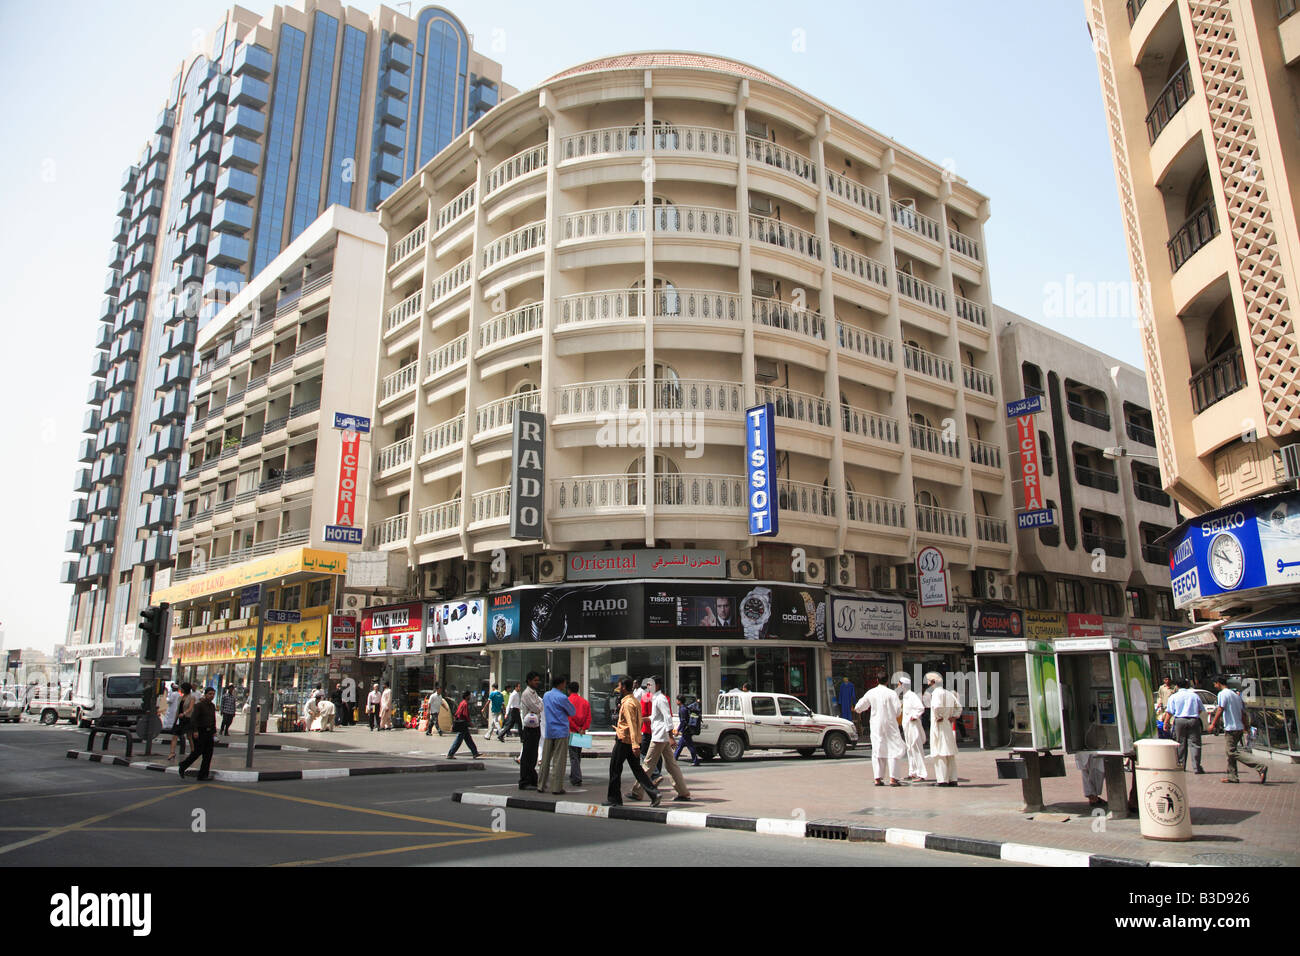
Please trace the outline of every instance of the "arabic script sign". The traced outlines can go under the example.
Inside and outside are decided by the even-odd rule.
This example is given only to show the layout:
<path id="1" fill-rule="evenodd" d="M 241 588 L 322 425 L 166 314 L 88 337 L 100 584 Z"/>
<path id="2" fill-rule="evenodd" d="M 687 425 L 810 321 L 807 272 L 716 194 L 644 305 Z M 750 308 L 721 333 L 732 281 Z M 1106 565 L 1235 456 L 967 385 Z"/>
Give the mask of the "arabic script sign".
<path id="1" fill-rule="evenodd" d="M 628 578 L 724 578 L 726 574 L 726 557 L 724 551 L 691 549 L 679 550 L 652 549 L 572 552 L 568 556 L 567 581 L 604 580 Z"/>

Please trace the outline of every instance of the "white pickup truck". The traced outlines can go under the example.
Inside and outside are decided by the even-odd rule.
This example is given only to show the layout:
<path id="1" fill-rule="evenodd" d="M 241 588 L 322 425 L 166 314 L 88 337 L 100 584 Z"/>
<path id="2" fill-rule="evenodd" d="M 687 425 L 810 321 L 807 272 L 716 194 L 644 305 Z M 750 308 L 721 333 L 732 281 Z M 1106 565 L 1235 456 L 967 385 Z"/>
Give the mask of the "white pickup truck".
<path id="1" fill-rule="evenodd" d="M 853 722 L 836 717 L 816 714 L 796 697 L 782 694 L 732 691 L 719 694 L 715 713 L 702 716 L 700 733 L 693 738 L 696 750 L 703 759 L 711 759 L 715 753 L 725 762 L 738 761 L 748 749 L 793 749 L 804 757 L 811 757 L 819 747 L 831 758 L 841 758 L 858 740 Z"/>

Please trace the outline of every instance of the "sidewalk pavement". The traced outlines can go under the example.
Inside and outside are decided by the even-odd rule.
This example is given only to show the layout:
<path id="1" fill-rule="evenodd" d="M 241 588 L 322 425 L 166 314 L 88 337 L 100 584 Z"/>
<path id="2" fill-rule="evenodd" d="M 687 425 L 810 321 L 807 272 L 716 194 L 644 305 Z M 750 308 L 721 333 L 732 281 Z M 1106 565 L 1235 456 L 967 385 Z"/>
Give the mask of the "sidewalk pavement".
<path id="1" fill-rule="evenodd" d="M 720 767 L 717 761 L 683 769 L 692 797 L 691 802 L 675 803 L 670 778 L 661 783 L 665 808 L 756 818 L 781 818 L 922 831 L 954 837 L 1046 847 L 1114 858 L 1189 864 L 1270 866 L 1300 866 L 1300 767 L 1270 760 L 1267 784 L 1261 785 L 1254 771 L 1241 767 L 1241 785 L 1220 784 L 1226 765 L 1222 738 L 1205 738 L 1203 761 L 1207 773 L 1186 776 L 1194 832 L 1192 840 L 1178 843 L 1142 839 L 1137 814 L 1122 820 L 1092 815 L 1072 760 L 1066 759 L 1067 777 L 1042 780 L 1046 813 L 1023 814 L 1020 781 L 997 779 L 995 760 L 1007 755 L 1000 751 L 963 751 L 958 758 L 959 788 L 940 788 L 927 784 L 875 788 L 870 764 L 861 758 L 764 759 L 763 766 L 743 767 L 764 758 L 746 757 L 739 766 Z M 519 796 L 597 804 L 605 801 L 606 768 L 589 766 L 584 785 L 557 799 L 548 793 L 528 792 Z M 631 790 L 631 775 L 624 773 L 624 792 Z M 648 807 L 648 803 L 627 802 L 628 807 Z"/>

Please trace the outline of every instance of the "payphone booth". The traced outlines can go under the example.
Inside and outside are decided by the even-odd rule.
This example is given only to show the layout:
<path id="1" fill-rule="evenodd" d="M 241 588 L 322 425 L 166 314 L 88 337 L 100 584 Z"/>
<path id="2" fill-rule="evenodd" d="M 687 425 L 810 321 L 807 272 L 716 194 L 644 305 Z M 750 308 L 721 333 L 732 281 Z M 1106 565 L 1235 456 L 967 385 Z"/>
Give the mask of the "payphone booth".
<path id="1" fill-rule="evenodd" d="M 976 640 L 974 644 L 976 680 L 979 696 L 979 723 L 981 748 L 1043 751 L 1061 747 L 1062 742 L 1055 652 L 1050 642 L 1031 640 Z"/>
<path id="2" fill-rule="evenodd" d="M 1116 817 L 1126 816 L 1131 799 L 1125 782 L 1124 761 L 1135 757 L 1134 741 L 1157 735 L 1152 675 L 1145 644 L 1123 638 L 1107 637 L 1060 638 L 1053 642 L 1059 686 L 1059 716 L 1065 752 L 1082 760 L 1094 754 L 1104 760 L 1108 806 Z"/>

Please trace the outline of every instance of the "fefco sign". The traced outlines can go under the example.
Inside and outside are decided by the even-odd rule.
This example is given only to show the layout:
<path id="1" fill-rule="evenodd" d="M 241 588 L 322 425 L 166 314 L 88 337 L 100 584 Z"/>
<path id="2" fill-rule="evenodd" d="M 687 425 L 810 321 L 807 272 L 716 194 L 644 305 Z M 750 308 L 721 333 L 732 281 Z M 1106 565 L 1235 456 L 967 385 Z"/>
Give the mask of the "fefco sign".
<path id="1" fill-rule="evenodd" d="M 747 492 L 750 536 L 775 536 L 779 531 L 778 504 L 773 495 L 774 483 L 773 457 L 775 452 L 775 435 L 774 428 L 775 408 L 771 402 L 746 409 L 746 430 Z"/>
<path id="2" fill-rule="evenodd" d="M 543 538 L 545 472 L 544 467 L 545 439 L 545 415 L 539 412 L 516 410 L 513 423 L 510 517 L 510 536 L 518 540 L 537 540 Z"/>
<path id="3" fill-rule="evenodd" d="M 1290 495 L 1263 501 L 1246 502 L 1198 517 L 1186 528 L 1180 541 L 1171 553 L 1171 585 L 1176 607 L 1182 608 L 1202 598 L 1263 587 L 1300 583 L 1300 496 Z"/>

